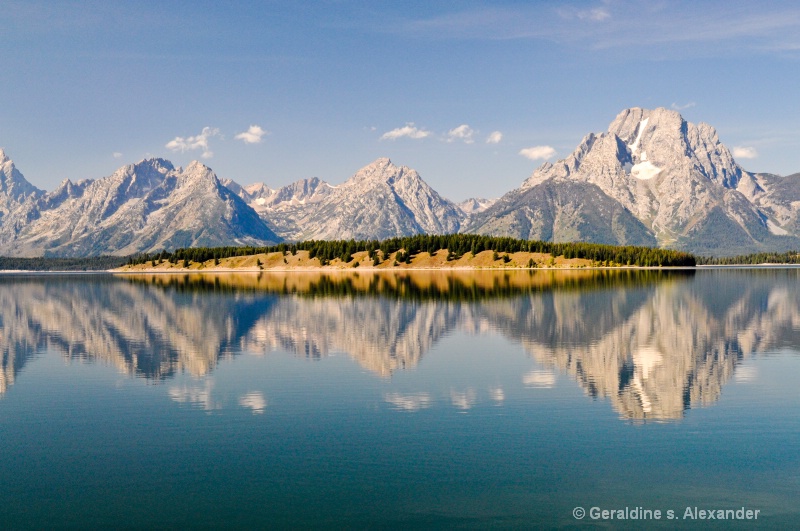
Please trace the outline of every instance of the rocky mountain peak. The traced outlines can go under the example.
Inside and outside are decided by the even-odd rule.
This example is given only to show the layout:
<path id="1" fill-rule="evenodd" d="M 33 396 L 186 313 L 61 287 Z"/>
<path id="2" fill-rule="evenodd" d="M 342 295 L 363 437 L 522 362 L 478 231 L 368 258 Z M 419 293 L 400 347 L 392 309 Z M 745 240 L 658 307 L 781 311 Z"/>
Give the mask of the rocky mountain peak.
<path id="1" fill-rule="evenodd" d="M 390 185 L 399 180 L 407 173 L 412 173 L 416 175 L 415 171 L 403 166 L 399 167 L 393 164 L 389 158 L 379 158 L 370 164 L 357 171 L 353 176 L 344 183 L 346 186 L 361 185 L 371 185 L 377 183 L 388 183 Z"/>
<path id="2" fill-rule="evenodd" d="M 270 188 L 264 183 L 252 183 L 254 184 L 247 185 L 243 187 L 239 186 L 240 189 L 247 193 L 246 194 L 255 198 L 262 198 L 271 196 L 275 191 Z M 230 188 L 237 185 L 234 181 L 230 181 L 230 185 L 227 181 L 222 183 Z"/>
<path id="3" fill-rule="evenodd" d="M 212 170 L 209 167 L 198 161 L 193 161 L 181 172 L 186 175 L 206 176 L 209 174 L 213 174 Z"/>
<path id="4" fill-rule="evenodd" d="M 665 168 L 681 168 L 697 170 L 707 178 L 727 188 L 736 188 L 743 172 L 733 159 L 730 151 L 720 142 L 716 129 L 705 123 L 693 124 L 685 121 L 679 112 L 663 108 L 652 109 L 630 108 L 621 112 L 609 126 L 608 133 L 617 137 L 626 147 L 619 161 L 626 168 L 626 172 L 642 180 L 649 180 L 660 175 Z"/>
<path id="5" fill-rule="evenodd" d="M 139 172 L 144 171 L 150 171 L 165 174 L 175 169 L 174 165 L 168 160 L 160 158 L 152 158 L 150 159 L 144 159 L 135 164 L 130 165 L 134 170 Z"/>
<path id="6" fill-rule="evenodd" d="M 608 127 L 608 133 L 616 135 L 625 142 L 629 144 L 633 143 L 640 132 L 659 130 L 669 131 L 678 136 L 687 124 L 678 112 L 664 108 L 646 109 L 635 107 L 621 111 Z"/>
<path id="7" fill-rule="evenodd" d="M 687 122 L 678 112 L 664 108 L 648 109 L 635 107 L 621 111 L 609 126 L 607 132 L 587 135 L 566 159 L 541 165 L 517 190 L 511 192 L 483 213 L 472 217 L 467 230 L 497 232 L 502 231 L 527 237 L 547 234 L 537 224 L 550 231 L 551 220 L 541 225 L 539 206 L 530 204 L 557 193 L 566 197 L 559 207 L 563 209 L 571 201 L 580 208 L 591 207 L 588 194 L 598 192 L 617 203 L 604 206 L 606 210 L 620 208 L 636 217 L 627 224 L 646 242 L 641 229 L 654 236 L 659 245 L 707 252 L 711 249 L 760 249 L 767 244 L 786 248 L 797 245 L 792 239 L 775 240 L 774 237 L 792 234 L 796 218 L 791 212 L 790 201 L 781 200 L 776 190 L 784 185 L 782 181 L 744 171 L 736 162 L 714 128 L 707 124 Z M 603 234 L 590 234 L 587 229 L 573 230 L 567 237 L 598 240 Z M 593 212 L 590 208 L 582 215 L 569 214 L 561 217 L 580 223 Z M 586 226 L 595 226 L 609 215 L 598 211 L 598 220 Z M 530 216 L 525 220 L 521 208 L 530 208 Z M 599 195 L 594 207 L 608 201 Z M 617 241 L 630 241 L 627 236 Z"/>
<path id="8" fill-rule="evenodd" d="M 10 201 L 20 203 L 29 197 L 36 197 L 41 196 L 44 192 L 28 182 L 2 148 L 0 148 L 0 194 L 5 196 L 3 203 Z M 0 212 L 7 209 L 9 205 L 0 205 Z"/>
<path id="9" fill-rule="evenodd" d="M 469 198 L 455 205 L 463 212 L 468 215 L 476 214 L 484 211 L 493 205 L 497 200 L 497 198 L 488 199 L 484 198 Z"/>
<path id="10" fill-rule="evenodd" d="M 184 186 L 195 187 L 212 190 L 222 186 L 213 170 L 207 166 L 197 161 L 193 161 L 188 166 L 178 173 L 179 182 Z"/>

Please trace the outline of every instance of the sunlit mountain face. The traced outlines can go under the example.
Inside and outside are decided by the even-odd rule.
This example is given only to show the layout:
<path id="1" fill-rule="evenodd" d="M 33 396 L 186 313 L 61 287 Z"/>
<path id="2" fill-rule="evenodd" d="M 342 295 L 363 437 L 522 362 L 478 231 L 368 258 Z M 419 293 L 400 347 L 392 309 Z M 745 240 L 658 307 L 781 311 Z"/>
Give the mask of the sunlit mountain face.
<path id="1" fill-rule="evenodd" d="M 691 408 L 715 403 L 745 358 L 799 344 L 800 303 L 797 269 L 774 270 L 675 272 L 639 271 L 616 272 L 600 271 L 367 274 L 284 274 L 109 276 L 8 276 L 0 278 L 0 394 L 6 393 L 38 354 L 53 350 L 70 360 L 83 360 L 113 365 L 123 374 L 159 381 L 184 373 L 198 377 L 212 373 L 221 359 L 231 359 L 243 353 L 262 355 L 283 351 L 314 361 L 342 352 L 375 377 L 388 378 L 402 370 L 423 369 L 430 354 L 448 335 L 495 336 L 522 348 L 541 368 L 520 376 L 528 387 L 551 387 L 556 374 L 568 375 L 591 397 L 607 400 L 622 418 L 639 421 L 680 419 Z M 412 395 L 386 398 L 400 408 L 415 409 L 427 402 L 425 390 Z M 501 396 L 501 386 L 487 396 Z"/>

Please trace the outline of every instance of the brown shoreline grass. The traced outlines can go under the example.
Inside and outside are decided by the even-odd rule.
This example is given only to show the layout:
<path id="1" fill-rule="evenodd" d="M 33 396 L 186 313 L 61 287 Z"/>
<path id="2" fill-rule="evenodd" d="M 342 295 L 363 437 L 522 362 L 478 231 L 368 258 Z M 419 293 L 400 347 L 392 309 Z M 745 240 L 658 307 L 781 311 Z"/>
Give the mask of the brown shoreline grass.
<path id="1" fill-rule="evenodd" d="M 505 253 L 497 253 L 487 250 L 474 255 L 468 253 L 455 260 L 447 260 L 448 250 L 440 250 L 433 254 L 422 252 L 412 257 L 409 263 L 396 261 L 401 250 L 391 254 L 378 265 L 373 265 L 366 251 L 354 253 L 350 261 L 344 262 L 337 258 L 323 266 L 319 258 L 309 259 L 309 251 L 297 251 L 296 256 L 289 253 L 275 252 L 218 259 L 218 264 L 212 259 L 202 262 L 191 262 L 188 267 L 183 267 L 182 262 L 172 263 L 165 261 L 149 261 L 143 264 L 128 265 L 112 270 L 116 272 L 132 273 L 139 272 L 207 272 L 278 271 L 388 271 L 425 270 L 471 270 L 558 269 L 574 269 L 604 267 L 620 267 L 620 264 L 602 263 L 586 259 L 553 257 L 549 254 L 525 252 Z"/>

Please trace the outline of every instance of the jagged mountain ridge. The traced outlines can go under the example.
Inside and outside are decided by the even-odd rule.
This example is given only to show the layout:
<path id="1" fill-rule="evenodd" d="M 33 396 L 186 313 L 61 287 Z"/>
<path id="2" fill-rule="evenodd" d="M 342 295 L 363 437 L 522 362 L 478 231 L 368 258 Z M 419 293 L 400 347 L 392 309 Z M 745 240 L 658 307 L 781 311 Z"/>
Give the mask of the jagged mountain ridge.
<path id="1" fill-rule="evenodd" d="M 357 172 L 341 185 L 333 186 L 318 179 L 302 180 L 277 190 L 271 190 L 263 184 L 256 184 L 245 187 L 233 183 L 230 187 L 275 228 L 276 232 L 284 238 L 292 240 L 323 239 L 380 239 L 425 233 L 438 234 L 458 232 L 465 213 L 450 201 L 442 197 L 422 179 L 416 171 L 404 166 L 396 166 L 387 158 L 380 158 Z"/>
<path id="2" fill-rule="evenodd" d="M 560 161 L 544 164 L 518 187 L 497 200 L 469 199 L 457 205 L 441 196 L 411 168 L 395 165 L 387 158 L 379 158 L 336 187 L 318 178 L 304 179 L 274 190 L 261 182 L 244 187 L 229 179 L 220 181 L 207 166 L 194 162 L 184 170 L 161 158 L 123 167 L 102 180 L 65 181 L 49 194 L 28 183 L 4 152 L 0 151 L 0 253 L 15 256 L 122 254 L 189 246 L 252 245 L 307 239 L 376 239 L 425 233 L 473 233 L 534 239 L 662 246 L 715 255 L 800 248 L 800 174 L 785 177 L 747 172 L 741 168 L 710 125 L 688 123 L 677 112 L 661 108 L 652 110 L 633 108 L 622 111 L 604 133 L 588 134 L 571 155 Z"/>
<path id="3" fill-rule="evenodd" d="M 271 189 L 266 184 L 258 183 L 242 186 L 229 179 L 220 181 L 240 197 L 261 216 L 262 220 L 281 238 L 289 240 L 297 240 L 301 238 L 303 230 L 298 224 L 298 220 L 305 216 L 319 202 L 333 191 L 334 187 L 316 177 L 308 179 L 303 179 L 277 189 Z"/>
<path id="4" fill-rule="evenodd" d="M 150 159 L 122 167 L 109 177 L 96 180 L 84 180 L 76 183 L 66 180 L 53 192 L 32 195 L 5 216 L 0 227 L 0 246 L 5 254 L 19 256 L 87 256 L 105 254 L 127 255 L 139 252 L 190 246 L 259 245 L 274 243 L 280 240 L 241 199 L 221 184 L 210 169 L 196 161 L 185 169 L 175 168 L 168 160 Z"/>

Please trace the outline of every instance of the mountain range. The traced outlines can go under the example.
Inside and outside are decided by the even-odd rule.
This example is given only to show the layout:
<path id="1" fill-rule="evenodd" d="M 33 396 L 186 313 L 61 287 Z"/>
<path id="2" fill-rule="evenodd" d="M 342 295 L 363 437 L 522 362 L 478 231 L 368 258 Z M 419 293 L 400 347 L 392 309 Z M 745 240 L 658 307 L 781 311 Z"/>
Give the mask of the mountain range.
<path id="1" fill-rule="evenodd" d="M 219 179 L 211 169 L 196 161 L 181 169 L 162 159 L 149 159 L 120 168 L 110 176 L 96 180 L 64 181 L 50 193 L 31 185 L 0 149 L 0 254 L 11 256 L 89 256 L 103 254 L 123 255 L 193 246 L 262 245 L 309 239 L 379 239 L 423 233 L 471 233 L 553 241 L 586 241 L 609 244 L 659 246 L 712 255 L 800 249 L 800 173 L 785 177 L 744 171 L 710 125 L 688 123 L 675 110 L 630 108 L 620 113 L 605 132 L 588 134 L 569 157 L 554 163 L 546 162 L 516 188 L 495 199 L 474 198 L 456 204 L 434 191 L 414 169 L 393 164 L 387 157 L 376 160 L 336 187 L 315 177 L 272 190 L 263 182 L 244 186 L 229 179 Z"/>

